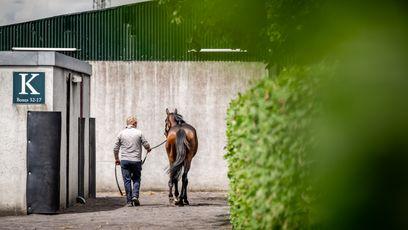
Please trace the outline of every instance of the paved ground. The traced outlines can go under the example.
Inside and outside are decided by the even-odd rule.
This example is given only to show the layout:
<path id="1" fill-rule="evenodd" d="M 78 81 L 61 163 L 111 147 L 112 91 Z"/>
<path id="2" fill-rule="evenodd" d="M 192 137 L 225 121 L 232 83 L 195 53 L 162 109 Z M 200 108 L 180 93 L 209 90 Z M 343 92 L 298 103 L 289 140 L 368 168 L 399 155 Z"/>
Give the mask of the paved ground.
<path id="1" fill-rule="evenodd" d="M 143 192 L 140 199 L 142 207 L 124 207 L 124 198 L 114 196 L 117 194 L 100 194 L 98 198 L 88 200 L 86 205 L 82 205 L 78 204 L 68 209 L 61 214 L 53 215 L 39 215 L 0 217 L 0 229 L 231 229 L 229 222 L 228 208 L 225 193 L 203 192 L 190 192 L 189 195 L 190 206 L 178 207 L 168 204 L 167 193 L 159 192 Z"/>

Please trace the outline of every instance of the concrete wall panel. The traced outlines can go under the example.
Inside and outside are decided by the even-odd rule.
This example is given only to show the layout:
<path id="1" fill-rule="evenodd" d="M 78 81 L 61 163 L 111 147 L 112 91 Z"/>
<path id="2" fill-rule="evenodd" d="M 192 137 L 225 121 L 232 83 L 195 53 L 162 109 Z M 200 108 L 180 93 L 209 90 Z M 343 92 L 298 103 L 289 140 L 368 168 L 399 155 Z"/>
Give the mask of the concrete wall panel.
<path id="1" fill-rule="evenodd" d="M 52 80 L 53 71 L 53 67 L 1 67 L 0 72 L 0 149 L 0 215 L 11 214 L 26 214 L 26 190 L 27 168 L 27 111 L 51 111 L 53 107 L 53 78 Z M 45 72 L 45 104 L 35 105 L 15 105 L 12 103 L 13 89 L 13 71 L 24 72 Z"/>
<path id="2" fill-rule="evenodd" d="M 138 126 L 144 133 L 151 145 L 156 145 L 164 140 L 164 121 L 166 117 L 165 108 L 176 109 L 184 116 L 185 120 L 197 129 L 199 142 L 198 152 L 193 161 L 189 176 L 189 188 L 195 190 L 226 190 L 228 186 L 226 162 L 223 158 L 226 142 L 225 131 L 226 127 L 225 123 L 226 111 L 230 100 L 249 87 L 252 80 L 266 75 L 265 65 L 261 63 L 247 62 L 90 62 L 94 68 L 91 80 L 91 116 L 96 118 L 96 149 L 97 191 L 117 191 L 114 176 L 113 144 L 116 136 L 125 126 L 125 118 L 133 113 L 139 118 Z M 169 162 L 163 145 L 152 151 L 143 167 L 142 178 L 142 189 L 152 189 L 167 190 L 168 175 L 164 172 Z"/>

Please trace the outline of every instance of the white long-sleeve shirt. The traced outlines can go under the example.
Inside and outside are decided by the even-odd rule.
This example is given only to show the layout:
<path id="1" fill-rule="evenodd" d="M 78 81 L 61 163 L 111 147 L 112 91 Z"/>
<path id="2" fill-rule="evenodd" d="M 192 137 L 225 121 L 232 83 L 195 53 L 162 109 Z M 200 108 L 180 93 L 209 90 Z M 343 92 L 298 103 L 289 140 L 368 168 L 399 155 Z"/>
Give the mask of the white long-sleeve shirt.
<path id="1" fill-rule="evenodd" d="M 127 128 L 120 132 L 116 139 L 114 147 L 114 153 L 119 153 L 120 152 L 121 160 L 136 161 L 141 161 L 142 155 L 142 144 L 145 149 L 149 149 L 150 147 L 149 143 L 148 143 L 140 130 L 134 127 L 128 126 Z"/>

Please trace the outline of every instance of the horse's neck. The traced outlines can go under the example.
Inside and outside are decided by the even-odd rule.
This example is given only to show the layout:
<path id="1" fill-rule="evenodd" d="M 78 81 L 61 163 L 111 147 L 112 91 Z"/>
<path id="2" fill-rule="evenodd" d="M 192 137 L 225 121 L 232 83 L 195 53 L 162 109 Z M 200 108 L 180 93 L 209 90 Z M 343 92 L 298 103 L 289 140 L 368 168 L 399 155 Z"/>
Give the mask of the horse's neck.
<path id="1" fill-rule="evenodd" d="M 176 119 L 171 119 L 170 122 L 170 126 L 171 128 L 174 127 L 178 125 L 176 121 L 174 120 Z"/>

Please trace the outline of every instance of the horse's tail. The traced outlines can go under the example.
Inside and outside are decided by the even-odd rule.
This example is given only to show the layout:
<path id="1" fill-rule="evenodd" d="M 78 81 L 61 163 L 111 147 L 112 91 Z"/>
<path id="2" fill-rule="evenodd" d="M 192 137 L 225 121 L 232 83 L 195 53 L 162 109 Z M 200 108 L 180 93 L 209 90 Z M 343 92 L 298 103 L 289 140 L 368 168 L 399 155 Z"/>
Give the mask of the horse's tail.
<path id="1" fill-rule="evenodd" d="M 187 140 L 186 133 L 183 129 L 179 129 L 176 134 L 176 159 L 172 166 L 171 166 L 169 170 L 171 176 L 172 174 L 172 179 L 179 179 L 181 174 L 182 169 L 184 164 L 184 161 L 186 157 L 187 151 L 189 148 L 189 144 Z"/>

